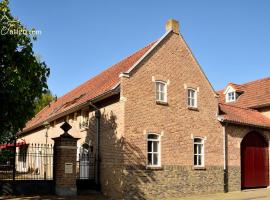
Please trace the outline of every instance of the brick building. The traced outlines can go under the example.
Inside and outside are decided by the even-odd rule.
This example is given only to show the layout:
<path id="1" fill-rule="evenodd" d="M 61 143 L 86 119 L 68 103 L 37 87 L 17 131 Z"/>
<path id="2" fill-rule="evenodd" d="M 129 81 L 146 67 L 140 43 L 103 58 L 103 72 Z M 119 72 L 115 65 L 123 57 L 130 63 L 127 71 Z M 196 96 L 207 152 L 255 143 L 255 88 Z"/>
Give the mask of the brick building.
<path id="1" fill-rule="evenodd" d="M 268 145 L 270 130 L 270 78 L 263 79 L 240 85 L 230 83 L 223 91 L 215 91 L 184 40 L 179 31 L 179 23 L 174 20 L 169 20 L 166 24 L 166 32 L 161 38 L 114 65 L 53 102 L 37 114 L 33 119 L 28 122 L 19 137 L 27 142 L 43 142 L 48 133 L 48 142 L 52 143 L 51 138 L 57 137 L 61 132 L 59 127 L 64 121 L 68 121 L 72 126 L 70 134 L 80 139 L 77 144 L 83 148 L 92 147 L 94 154 L 99 146 L 99 179 L 102 193 L 115 199 L 155 199 L 168 196 L 175 197 L 197 193 L 205 193 L 240 190 L 245 187 L 263 187 L 269 185 L 269 172 Z M 48 130 L 43 126 L 44 122 L 51 123 Z M 101 115 L 97 115 L 97 108 Z M 246 163 L 253 163 L 252 167 Z M 101 127 L 96 128 L 99 122 Z M 97 144 L 97 134 L 99 139 Z"/>

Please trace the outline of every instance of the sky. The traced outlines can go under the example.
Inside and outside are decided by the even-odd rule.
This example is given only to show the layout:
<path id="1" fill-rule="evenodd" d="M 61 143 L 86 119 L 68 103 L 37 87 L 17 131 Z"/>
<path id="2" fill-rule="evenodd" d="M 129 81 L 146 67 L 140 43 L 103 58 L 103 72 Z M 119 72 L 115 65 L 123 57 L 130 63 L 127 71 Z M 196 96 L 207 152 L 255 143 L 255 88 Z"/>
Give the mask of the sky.
<path id="1" fill-rule="evenodd" d="M 214 88 L 221 89 L 225 87 L 228 82 L 242 83 L 270 76 L 270 1 L 266 0 L 174 0 L 147 0 L 112 0 L 75 0 L 48 0 L 44 1 L 30 0 L 10 0 L 10 6 L 12 14 L 17 17 L 27 28 L 34 28 L 42 32 L 34 43 L 34 51 L 50 68 L 51 72 L 48 82 L 49 87 L 53 94 L 61 96 L 117 62 L 153 41 L 161 37 L 165 32 L 165 22 L 172 17 L 180 22 L 180 31 Z"/>

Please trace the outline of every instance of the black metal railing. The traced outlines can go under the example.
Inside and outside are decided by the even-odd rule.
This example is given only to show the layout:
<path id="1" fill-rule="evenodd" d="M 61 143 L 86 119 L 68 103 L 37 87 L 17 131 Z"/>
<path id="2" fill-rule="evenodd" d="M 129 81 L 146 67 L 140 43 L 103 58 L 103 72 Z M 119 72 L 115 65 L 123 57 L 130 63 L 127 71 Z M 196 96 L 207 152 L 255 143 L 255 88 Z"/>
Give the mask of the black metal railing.
<path id="1" fill-rule="evenodd" d="M 0 180 L 9 180 L 13 179 L 13 173 L 15 170 L 15 175 L 14 180 L 53 180 L 53 145 L 43 144 L 24 144 L 16 147 L 16 151 L 14 155 L 14 146 L 8 145 L 4 148 L 0 150 Z M 14 160 L 15 162 L 15 168 L 14 165 Z M 14 158 L 15 155 L 15 160 Z"/>
<path id="2" fill-rule="evenodd" d="M 95 176 L 95 157 L 93 153 L 89 152 L 82 152 L 78 154 L 77 158 L 77 162 L 76 171 L 77 179 L 82 180 L 94 180 Z"/>

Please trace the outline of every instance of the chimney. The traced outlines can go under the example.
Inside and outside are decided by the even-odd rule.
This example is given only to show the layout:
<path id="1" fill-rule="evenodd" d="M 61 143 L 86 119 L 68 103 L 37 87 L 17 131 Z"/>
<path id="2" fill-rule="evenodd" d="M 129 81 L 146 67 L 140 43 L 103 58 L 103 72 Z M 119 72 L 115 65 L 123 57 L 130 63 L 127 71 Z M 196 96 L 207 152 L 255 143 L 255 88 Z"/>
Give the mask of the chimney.
<path id="1" fill-rule="evenodd" d="M 169 19 L 166 23 L 166 32 L 171 31 L 171 29 L 174 33 L 179 34 L 179 23 L 178 21 L 173 19 Z"/>

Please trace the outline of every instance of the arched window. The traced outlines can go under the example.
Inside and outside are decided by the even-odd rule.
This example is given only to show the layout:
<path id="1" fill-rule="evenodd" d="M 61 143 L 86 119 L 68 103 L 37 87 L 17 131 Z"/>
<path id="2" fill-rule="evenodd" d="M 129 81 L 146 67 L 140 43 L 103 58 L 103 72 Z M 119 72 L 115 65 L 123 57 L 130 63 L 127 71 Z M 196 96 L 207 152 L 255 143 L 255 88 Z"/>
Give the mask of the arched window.
<path id="1" fill-rule="evenodd" d="M 204 140 L 201 138 L 194 138 L 194 166 L 203 167 L 204 165 Z"/>
<path id="2" fill-rule="evenodd" d="M 156 134 L 148 134 L 147 139 L 147 150 L 148 148 L 147 155 L 147 165 L 150 166 L 160 166 L 160 136 Z"/>
<path id="3" fill-rule="evenodd" d="M 163 102 L 167 102 L 167 84 L 165 82 L 161 81 L 157 81 L 155 82 L 156 86 L 156 101 Z"/>

